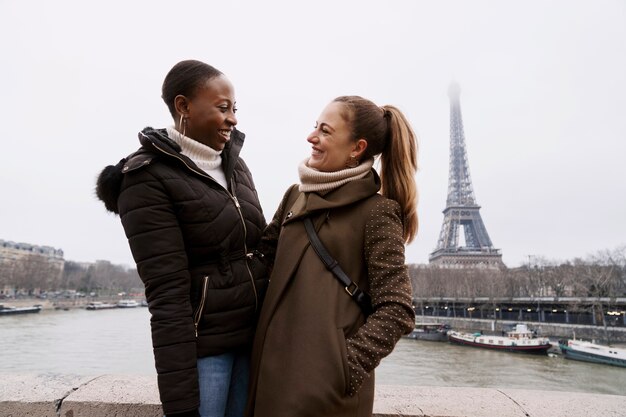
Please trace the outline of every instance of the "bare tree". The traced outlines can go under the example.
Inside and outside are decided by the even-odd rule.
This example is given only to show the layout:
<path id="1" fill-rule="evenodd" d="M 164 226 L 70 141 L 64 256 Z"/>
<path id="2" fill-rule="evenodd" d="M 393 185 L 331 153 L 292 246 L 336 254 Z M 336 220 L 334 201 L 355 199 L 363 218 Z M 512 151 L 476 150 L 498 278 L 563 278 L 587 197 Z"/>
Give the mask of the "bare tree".
<path id="1" fill-rule="evenodd" d="M 58 284 L 62 272 L 63 264 L 40 254 L 28 254 L 17 259 L 12 262 L 12 274 L 10 284 L 19 292 L 30 295 L 37 294 L 50 288 Z"/>
<path id="2" fill-rule="evenodd" d="M 86 265 L 71 261 L 66 261 L 62 278 L 59 289 L 73 289 L 83 291 L 87 293 L 91 292 L 91 288 L 89 284 L 89 280 L 87 279 L 88 269 Z"/>
<path id="3" fill-rule="evenodd" d="M 2 291 L 11 284 L 12 280 L 14 265 L 13 263 L 3 259 L 0 259 L 0 291 Z"/>
<path id="4" fill-rule="evenodd" d="M 606 308 L 610 307 L 610 303 L 605 303 L 604 299 L 612 299 L 620 296 L 624 294 L 626 287 L 624 284 L 624 275 L 626 267 L 626 247 L 619 247 L 612 250 L 601 250 L 589 256 L 584 260 L 576 260 L 574 269 L 575 277 L 574 286 L 577 294 L 592 298 L 591 312 L 595 325 L 598 316 L 603 326 L 606 340 L 610 343 L 610 338 L 606 316 Z"/>
<path id="5" fill-rule="evenodd" d="M 143 285 L 137 273 L 136 269 L 133 268 L 129 269 L 123 266 L 115 265 L 108 261 L 99 260 L 94 264 L 90 264 L 85 277 L 89 287 L 94 290 L 102 291 L 110 295 L 121 291 L 125 292 L 129 292 L 134 289 L 143 288 Z"/>

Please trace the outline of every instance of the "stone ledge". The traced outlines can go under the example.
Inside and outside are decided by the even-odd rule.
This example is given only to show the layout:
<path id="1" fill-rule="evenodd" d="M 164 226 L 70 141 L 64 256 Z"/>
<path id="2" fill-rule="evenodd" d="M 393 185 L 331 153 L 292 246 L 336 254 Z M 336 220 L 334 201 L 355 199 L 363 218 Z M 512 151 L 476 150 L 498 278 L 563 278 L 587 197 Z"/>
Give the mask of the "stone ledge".
<path id="1" fill-rule="evenodd" d="M 624 417 L 626 408 L 626 396 L 550 391 L 542 391 L 500 388 L 462 388 L 382 385 L 377 387 L 373 417 L 491 417 L 495 416 L 516 417 L 584 417 L 592 416 L 615 417 Z M 131 375 L 106 375 L 89 377 L 69 375 L 0 374 L 0 417 L 162 417 L 155 377 Z"/>
<path id="2" fill-rule="evenodd" d="M 408 416 L 423 417 L 568 417 L 587 417 L 591 416 L 616 417 L 624 417 L 626 408 L 626 396 L 568 392 L 494 388 L 402 386 L 386 386 L 377 386 L 374 408 L 374 417 Z"/>

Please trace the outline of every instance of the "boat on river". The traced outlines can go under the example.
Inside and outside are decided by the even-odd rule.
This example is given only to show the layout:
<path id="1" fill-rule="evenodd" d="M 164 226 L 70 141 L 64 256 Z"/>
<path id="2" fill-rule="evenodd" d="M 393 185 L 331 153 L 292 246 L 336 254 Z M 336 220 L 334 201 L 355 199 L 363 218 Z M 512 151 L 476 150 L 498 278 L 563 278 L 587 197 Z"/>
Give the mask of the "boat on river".
<path id="1" fill-rule="evenodd" d="M 90 302 L 85 308 L 88 310 L 97 310 L 108 309 L 117 308 L 116 304 L 100 302 L 96 301 L 97 302 Z"/>
<path id="2" fill-rule="evenodd" d="M 123 299 L 125 300 L 121 300 L 117 303 L 117 307 L 122 308 L 132 308 L 140 306 L 138 305 L 140 304 L 136 301 L 131 299 Z"/>
<path id="3" fill-rule="evenodd" d="M 570 340 L 565 341 L 559 340 L 559 347 L 565 358 L 582 361 L 605 364 L 623 367 L 626 367 L 626 348 L 621 348 L 597 344 L 591 342 L 579 340 Z"/>
<path id="4" fill-rule="evenodd" d="M 41 311 L 42 307 L 41 305 L 36 305 L 29 307 L 17 307 L 0 305 L 0 315 L 15 315 L 19 314 L 38 313 Z"/>
<path id="5" fill-rule="evenodd" d="M 404 337 L 417 340 L 438 341 L 448 341 L 447 333 L 450 329 L 450 326 L 448 324 L 440 323 L 416 323 L 413 331 Z"/>
<path id="6" fill-rule="evenodd" d="M 505 351 L 518 352 L 541 354 L 546 354 L 552 345 L 548 338 L 540 337 L 536 337 L 534 332 L 530 331 L 525 324 L 516 324 L 515 328 L 507 332 L 505 336 L 487 335 L 480 333 L 467 333 L 452 331 L 448 331 L 448 340 L 453 343 L 457 344 Z"/>

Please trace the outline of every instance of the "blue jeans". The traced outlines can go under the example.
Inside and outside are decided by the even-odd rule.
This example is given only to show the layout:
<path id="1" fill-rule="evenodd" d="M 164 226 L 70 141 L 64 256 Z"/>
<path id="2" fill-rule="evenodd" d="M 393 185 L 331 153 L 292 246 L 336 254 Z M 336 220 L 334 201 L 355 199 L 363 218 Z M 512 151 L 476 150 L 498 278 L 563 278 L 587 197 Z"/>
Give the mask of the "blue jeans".
<path id="1" fill-rule="evenodd" d="M 200 400 L 200 417 L 242 417 L 244 412 L 247 399 L 247 394 L 249 370 L 249 358 L 247 352 L 232 353 L 205 357 L 198 359 L 197 366 L 199 378 Z"/>

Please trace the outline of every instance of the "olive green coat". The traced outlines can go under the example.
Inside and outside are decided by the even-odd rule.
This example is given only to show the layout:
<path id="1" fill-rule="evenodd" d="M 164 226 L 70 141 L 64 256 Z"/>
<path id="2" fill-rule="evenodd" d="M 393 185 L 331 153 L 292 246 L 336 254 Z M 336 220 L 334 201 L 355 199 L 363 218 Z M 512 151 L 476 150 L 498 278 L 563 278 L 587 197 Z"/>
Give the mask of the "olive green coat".
<path id="1" fill-rule="evenodd" d="M 411 302 L 411 286 L 404 258 L 404 243 L 401 211 L 398 204 L 377 194 L 380 186 L 377 174 L 373 170 L 365 178 L 353 181 L 327 193 L 300 193 L 296 185 L 289 189 L 264 235 L 262 246 L 270 262 L 275 259 L 266 298 L 260 315 L 252 353 L 250 393 L 247 411 L 248 417 L 344 417 L 371 416 L 374 392 L 374 369 L 383 357 L 389 354 L 400 337 L 414 328 L 414 314 Z M 366 319 L 358 306 L 335 277 L 325 267 L 309 243 L 302 219 L 310 214 L 322 242 L 348 275 L 362 289 L 370 293 L 375 312 Z"/>

